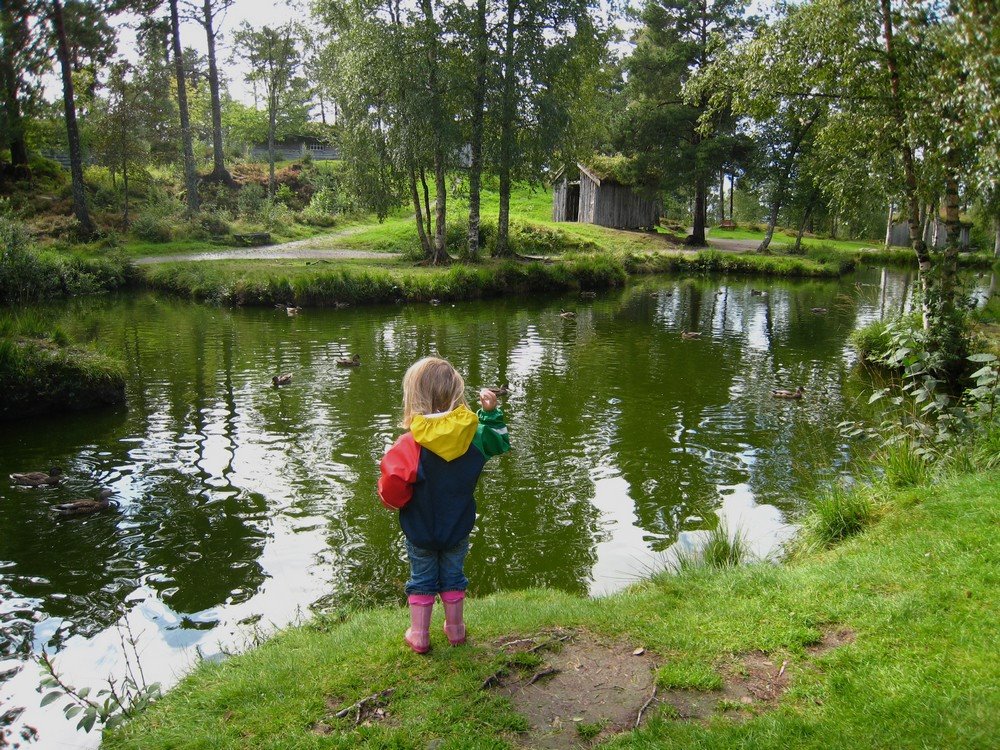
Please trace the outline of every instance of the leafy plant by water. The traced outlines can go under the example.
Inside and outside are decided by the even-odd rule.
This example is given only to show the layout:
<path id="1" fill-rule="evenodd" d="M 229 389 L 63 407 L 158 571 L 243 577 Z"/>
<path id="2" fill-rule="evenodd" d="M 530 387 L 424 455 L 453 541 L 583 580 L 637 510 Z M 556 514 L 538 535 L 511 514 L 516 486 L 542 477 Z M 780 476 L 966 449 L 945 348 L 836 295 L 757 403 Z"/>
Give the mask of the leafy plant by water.
<path id="1" fill-rule="evenodd" d="M 39 704 L 44 707 L 66 697 L 63 711 L 67 719 L 79 718 L 77 728 L 89 733 L 96 725 L 110 729 L 143 711 L 162 696 L 159 683 L 147 683 L 140 659 L 137 641 L 126 618 L 123 624 L 119 625 L 119 633 L 123 648 L 126 652 L 126 674 L 119 680 L 110 675 L 106 681 L 107 687 L 97 690 L 93 695 L 90 687 L 77 688 L 67 683 L 58 672 L 48 653 L 44 651 L 38 659 L 44 675 L 39 684 L 39 692 L 46 692 Z"/>

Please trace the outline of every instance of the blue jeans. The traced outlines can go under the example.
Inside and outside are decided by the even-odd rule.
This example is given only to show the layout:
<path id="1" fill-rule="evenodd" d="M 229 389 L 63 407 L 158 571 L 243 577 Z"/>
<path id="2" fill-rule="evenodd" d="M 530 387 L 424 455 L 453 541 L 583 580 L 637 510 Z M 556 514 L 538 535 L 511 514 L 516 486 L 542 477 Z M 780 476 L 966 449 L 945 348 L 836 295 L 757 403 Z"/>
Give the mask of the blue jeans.
<path id="1" fill-rule="evenodd" d="M 405 544 L 410 566 L 410 577 L 405 586 L 405 594 L 433 595 L 447 591 L 465 591 L 468 585 L 468 581 L 463 572 L 464 561 L 469 549 L 469 538 L 467 537 L 452 549 L 440 551 L 424 549 L 414 545 L 407 539 Z"/>

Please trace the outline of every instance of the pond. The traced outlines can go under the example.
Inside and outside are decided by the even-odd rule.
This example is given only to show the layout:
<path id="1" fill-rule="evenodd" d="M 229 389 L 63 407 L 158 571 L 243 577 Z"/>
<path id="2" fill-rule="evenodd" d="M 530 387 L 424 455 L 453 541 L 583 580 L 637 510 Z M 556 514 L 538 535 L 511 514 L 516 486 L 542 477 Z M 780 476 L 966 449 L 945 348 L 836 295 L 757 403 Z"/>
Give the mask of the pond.
<path id="1" fill-rule="evenodd" d="M 380 506 L 375 491 L 379 457 L 399 432 L 401 377 L 409 364 L 428 353 L 447 357 L 463 372 L 470 389 L 509 382 L 512 393 L 504 402 L 514 449 L 487 467 L 478 492 L 480 515 L 467 567 L 473 597 L 504 589 L 550 586 L 584 594 L 604 594 L 663 567 L 670 553 L 722 519 L 746 535 L 756 555 L 770 555 L 789 534 L 815 486 L 850 470 L 851 452 L 836 424 L 863 413 L 869 387 L 853 365 L 848 336 L 858 325 L 908 308 L 913 281 L 908 273 L 869 271 L 839 281 L 775 282 L 738 278 L 646 279 L 593 299 L 563 298 L 301 311 L 220 309 L 153 295 L 75 301 L 53 312 L 73 336 L 96 340 L 128 364 L 128 409 L 11 422 L 0 434 L 0 475 L 60 465 L 68 477 L 58 489 L 22 490 L 0 482 L 0 700 L 12 741 L 34 726 L 41 746 L 79 747 L 98 743 L 61 718 L 60 703 L 39 708 L 38 669 L 25 657 L 46 649 L 70 684 L 96 686 L 125 669 L 128 637 L 137 640 L 146 679 L 172 684 L 199 658 L 219 658 L 319 609 L 400 602 L 407 568 L 396 518 Z M 89 495 L 102 486 L 113 489 L 121 509 L 85 518 L 57 518 L 50 506 Z M 771 388 L 804 386 L 802 401 L 774 400 Z M 357 353 L 360 368 L 337 368 L 335 359 Z M 270 377 L 291 371 L 293 384 L 276 390 Z M 578 311 L 575 321 L 559 317 L 560 306 Z M 699 340 L 682 340 L 684 330 L 702 332 Z"/>

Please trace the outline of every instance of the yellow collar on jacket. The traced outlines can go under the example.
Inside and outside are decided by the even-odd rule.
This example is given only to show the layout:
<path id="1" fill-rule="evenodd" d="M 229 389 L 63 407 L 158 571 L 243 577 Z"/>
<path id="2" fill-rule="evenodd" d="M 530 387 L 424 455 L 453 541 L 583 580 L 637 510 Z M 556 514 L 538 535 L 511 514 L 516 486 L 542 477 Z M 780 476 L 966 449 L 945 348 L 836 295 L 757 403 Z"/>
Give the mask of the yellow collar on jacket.
<path id="1" fill-rule="evenodd" d="M 465 454 L 475 436 L 479 422 L 477 415 L 465 406 L 460 406 L 452 411 L 440 414 L 414 416 L 411 422 L 410 429 L 416 442 L 447 461 L 451 461 Z"/>

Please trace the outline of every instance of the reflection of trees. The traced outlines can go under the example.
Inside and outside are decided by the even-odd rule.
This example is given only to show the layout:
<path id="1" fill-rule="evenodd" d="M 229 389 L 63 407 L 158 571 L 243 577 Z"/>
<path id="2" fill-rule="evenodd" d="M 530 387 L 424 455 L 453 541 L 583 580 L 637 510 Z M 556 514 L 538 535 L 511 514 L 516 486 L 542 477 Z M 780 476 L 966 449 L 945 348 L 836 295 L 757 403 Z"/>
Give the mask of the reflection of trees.
<path id="1" fill-rule="evenodd" d="M 144 559 L 156 573 L 151 583 L 176 612 L 193 613 L 223 604 L 228 600 L 243 601 L 255 592 L 264 578 L 258 559 L 265 541 L 265 533 L 247 520 L 258 518 L 264 509 L 264 499 L 232 485 L 232 453 L 239 439 L 235 432 L 236 403 L 232 389 L 235 337 L 231 317 L 197 307 L 182 326 L 189 348 L 177 347 L 169 390 L 169 425 L 160 425 L 170 430 L 183 455 L 176 472 L 157 481 L 135 519 L 144 539 Z M 225 458 L 217 471 L 214 467 L 221 455 Z M 214 446 L 212 440 L 217 436 L 224 445 Z"/>

